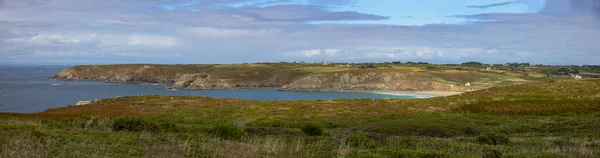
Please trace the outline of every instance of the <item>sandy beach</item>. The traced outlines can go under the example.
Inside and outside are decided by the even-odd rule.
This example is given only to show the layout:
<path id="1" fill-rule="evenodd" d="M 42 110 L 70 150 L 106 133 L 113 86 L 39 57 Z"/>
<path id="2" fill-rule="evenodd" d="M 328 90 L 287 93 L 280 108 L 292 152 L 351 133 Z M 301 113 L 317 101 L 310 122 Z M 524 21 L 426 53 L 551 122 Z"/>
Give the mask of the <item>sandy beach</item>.
<path id="1" fill-rule="evenodd" d="M 405 95 L 410 94 L 408 95 L 413 95 L 422 96 L 416 98 L 423 98 L 438 97 L 442 97 L 456 95 L 464 93 L 464 91 L 386 91 L 384 92 L 376 92 L 374 93 L 393 95 Z"/>

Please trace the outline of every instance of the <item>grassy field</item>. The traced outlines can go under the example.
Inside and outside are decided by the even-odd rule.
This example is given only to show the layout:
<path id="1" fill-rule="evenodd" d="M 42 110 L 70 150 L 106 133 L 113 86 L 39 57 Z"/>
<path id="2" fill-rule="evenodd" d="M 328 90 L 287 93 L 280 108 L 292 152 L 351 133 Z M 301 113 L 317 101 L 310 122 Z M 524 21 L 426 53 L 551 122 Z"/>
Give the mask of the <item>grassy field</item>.
<path id="1" fill-rule="evenodd" d="M 600 79 L 545 82 L 491 88 L 449 97 L 404 100 L 400 99 L 366 100 L 351 100 L 345 99 L 302 101 L 255 101 L 236 99 L 218 99 L 202 97 L 147 96 L 104 99 L 89 105 L 60 108 L 32 114 L 0 114 L 0 157 L 541 157 L 600 157 Z"/>

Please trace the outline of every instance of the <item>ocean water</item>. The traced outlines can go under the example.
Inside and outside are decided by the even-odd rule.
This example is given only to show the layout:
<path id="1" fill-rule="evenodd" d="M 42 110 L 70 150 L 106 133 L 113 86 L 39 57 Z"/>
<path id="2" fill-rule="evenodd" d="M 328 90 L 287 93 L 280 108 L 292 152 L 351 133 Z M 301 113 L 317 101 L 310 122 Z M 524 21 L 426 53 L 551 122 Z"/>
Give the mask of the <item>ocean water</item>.
<path id="1" fill-rule="evenodd" d="M 428 96 L 411 95 L 385 94 L 354 92 L 300 92 L 278 91 L 271 89 L 251 89 L 229 90 L 179 90 L 173 91 L 164 86 L 152 85 L 107 83 L 98 81 L 60 81 L 46 79 L 69 66 L 5 66 L 0 66 L 0 112 L 12 112 L 23 113 L 40 112 L 50 108 L 65 107 L 76 103 L 81 100 L 94 100 L 104 98 L 109 98 L 119 96 L 157 95 L 182 96 L 202 96 L 220 98 L 237 98 L 255 100 L 326 100 L 338 98 L 344 98 L 351 99 L 358 98 L 371 99 L 394 98 L 422 98 Z"/>

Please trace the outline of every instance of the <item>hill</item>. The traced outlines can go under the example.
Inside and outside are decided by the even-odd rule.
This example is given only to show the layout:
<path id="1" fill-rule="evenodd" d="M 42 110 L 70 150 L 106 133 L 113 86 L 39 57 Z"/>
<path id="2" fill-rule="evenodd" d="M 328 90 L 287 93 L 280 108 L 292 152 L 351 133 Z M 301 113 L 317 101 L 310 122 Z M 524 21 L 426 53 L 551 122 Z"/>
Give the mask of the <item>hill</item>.
<path id="1" fill-rule="evenodd" d="M 276 88 L 280 90 L 307 91 L 464 91 L 482 89 L 493 87 L 551 80 L 562 80 L 571 78 L 568 73 L 562 74 L 553 72 L 562 72 L 559 67 L 513 67 L 498 65 L 494 67 L 474 66 L 444 65 L 420 64 L 301 64 L 287 63 L 257 63 L 255 64 L 241 64 L 225 65 L 221 64 L 209 65 L 157 65 L 143 64 L 121 65 L 82 65 L 66 69 L 56 75 L 53 79 L 66 80 L 97 80 L 111 82 L 138 83 L 152 83 L 168 85 L 178 89 L 224 89 L 265 87 Z M 594 74 L 592 70 L 581 73 Z M 469 81 L 472 86 L 464 86 Z"/>
<path id="2" fill-rule="evenodd" d="M 142 96 L 104 99 L 89 105 L 60 108 L 32 114 L 0 114 L 0 154 L 7 157 L 55 156 L 128 157 L 262 157 L 266 156 L 279 157 L 297 156 L 302 157 L 594 157 L 600 156 L 600 135 L 597 131 L 600 126 L 600 79 L 545 82 L 492 88 L 465 93 L 456 96 L 424 99 L 345 100 L 341 99 L 308 101 L 255 101 L 236 99 L 218 99 L 202 97 Z"/>

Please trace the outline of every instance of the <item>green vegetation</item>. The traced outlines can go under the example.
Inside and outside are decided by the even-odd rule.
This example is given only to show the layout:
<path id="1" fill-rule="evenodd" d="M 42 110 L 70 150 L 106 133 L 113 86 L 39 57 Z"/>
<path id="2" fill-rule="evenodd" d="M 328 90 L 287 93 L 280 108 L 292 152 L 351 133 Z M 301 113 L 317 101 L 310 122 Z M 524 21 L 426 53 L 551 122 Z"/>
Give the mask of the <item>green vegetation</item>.
<path id="1" fill-rule="evenodd" d="M 115 131 L 133 131 L 135 132 L 146 131 L 150 132 L 158 130 L 158 126 L 154 123 L 145 120 L 141 118 L 127 117 L 123 117 L 125 118 L 121 118 L 115 119 L 112 125 L 112 130 Z"/>
<path id="2" fill-rule="evenodd" d="M 303 130 L 301 131 L 307 135 L 312 136 L 320 136 L 324 134 L 324 130 L 322 126 L 317 124 L 307 124 L 303 126 L 302 126 L 301 130 Z"/>
<path id="3" fill-rule="evenodd" d="M 0 157 L 462 157 L 600 157 L 600 79 L 590 79 L 534 83 L 491 88 L 448 97 L 404 100 L 400 99 L 366 100 L 359 99 L 300 101 L 255 101 L 236 99 L 220 99 L 201 97 L 142 96 L 99 100 L 92 104 L 54 109 L 32 114 L 0 114 Z"/>
<path id="4" fill-rule="evenodd" d="M 495 133 L 487 133 L 476 137 L 476 139 L 479 143 L 491 145 L 497 145 L 508 144 L 509 140 L 509 139 L 505 134 Z"/>
<path id="5" fill-rule="evenodd" d="M 224 139 L 239 139 L 243 137 L 246 133 L 245 132 L 242 128 L 230 125 L 218 125 L 209 130 L 209 133 L 215 135 Z"/>

